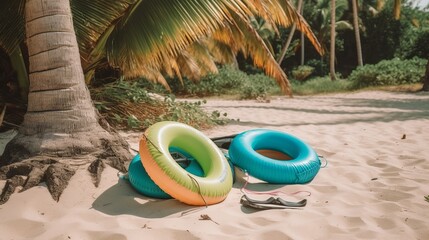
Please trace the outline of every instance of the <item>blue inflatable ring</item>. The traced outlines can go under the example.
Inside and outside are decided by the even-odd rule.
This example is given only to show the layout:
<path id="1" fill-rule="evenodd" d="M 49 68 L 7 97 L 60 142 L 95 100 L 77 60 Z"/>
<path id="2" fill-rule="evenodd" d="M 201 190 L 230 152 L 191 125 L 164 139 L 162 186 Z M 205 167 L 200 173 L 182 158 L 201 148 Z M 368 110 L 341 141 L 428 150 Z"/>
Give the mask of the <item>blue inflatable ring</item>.
<path id="1" fill-rule="evenodd" d="M 128 172 L 128 179 L 132 187 L 139 193 L 149 197 L 161 199 L 168 199 L 173 198 L 165 192 L 151 179 L 146 171 L 143 166 L 140 155 L 138 153 L 131 161 L 129 165 Z M 171 154 L 180 154 L 188 160 L 189 162 L 183 166 L 180 164 L 185 170 L 197 176 L 203 177 L 204 173 L 201 167 L 197 161 L 193 157 L 183 150 L 178 148 L 173 147 L 169 149 Z"/>
<path id="2" fill-rule="evenodd" d="M 319 170 L 321 163 L 319 158 L 315 151 L 308 145 L 301 140 L 294 136 L 283 132 L 263 129 L 256 129 L 241 133 L 233 139 L 229 149 L 229 155 L 233 163 L 247 172 L 252 176 L 269 183 L 282 184 L 295 184 L 308 183 L 315 177 Z M 292 160 L 279 160 L 270 158 L 256 152 L 263 149 L 277 151 L 290 156 Z"/>
<path id="3" fill-rule="evenodd" d="M 128 172 L 128 179 L 132 187 L 138 192 L 143 195 L 154 198 L 161 199 L 168 199 L 173 198 L 160 188 L 150 177 L 144 168 L 142 164 L 140 154 L 137 154 L 131 161 L 129 165 Z M 203 177 L 204 173 L 201 167 L 197 161 L 188 153 L 181 149 L 176 147 L 172 147 L 168 150 L 172 155 L 177 154 L 182 155 L 177 157 L 173 157 L 176 161 L 180 158 L 186 158 L 187 163 L 179 164 L 187 171 L 197 176 Z M 235 182 L 234 169 L 233 165 L 229 158 L 228 154 L 225 154 L 232 171 L 233 175 L 233 182 Z"/>

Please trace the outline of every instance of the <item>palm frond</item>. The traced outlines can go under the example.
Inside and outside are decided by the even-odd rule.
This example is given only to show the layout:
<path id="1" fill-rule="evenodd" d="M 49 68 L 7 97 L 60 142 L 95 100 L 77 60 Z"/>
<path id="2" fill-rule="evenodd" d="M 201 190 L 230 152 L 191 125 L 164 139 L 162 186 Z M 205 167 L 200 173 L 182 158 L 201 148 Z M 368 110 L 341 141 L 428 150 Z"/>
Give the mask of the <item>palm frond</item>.
<path id="1" fill-rule="evenodd" d="M 164 76 L 158 68 L 153 68 L 153 67 L 149 65 L 145 65 L 141 67 L 144 68 L 140 71 L 139 72 L 138 76 L 146 78 L 146 79 L 156 83 L 160 83 L 162 85 L 169 91 L 171 91 L 171 89 L 168 84 L 167 81 Z"/>
<path id="2" fill-rule="evenodd" d="M 184 50 L 177 56 L 176 60 L 180 68 L 180 71 L 182 75 L 187 76 L 190 80 L 197 81 L 200 79 L 201 75 L 201 69 L 196 60 L 189 52 Z"/>
<path id="3" fill-rule="evenodd" d="M 10 55 L 14 50 L 21 43 L 24 41 L 25 35 L 24 12 L 25 0 L 12 0 L 8 1 L 0 1 L 0 46 Z"/>
<path id="4" fill-rule="evenodd" d="M 147 72 L 148 68 L 140 68 L 135 71 L 134 74 L 144 76 L 150 80 L 155 82 L 159 79 L 159 75 L 166 75 L 171 78 L 176 77 L 183 83 L 182 76 L 186 76 L 189 79 L 193 81 L 199 81 L 201 77 L 210 73 L 216 73 L 218 70 L 214 60 L 205 44 L 202 44 L 202 42 L 195 42 L 194 44 L 190 45 L 187 49 L 181 50 L 177 56 L 173 56 L 164 54 L 163 56 L 163 66 L 152 66 L 149 73 Z M 155 70 L 159 73 L 154 74 Z"/>
<path id="5" fill-rule="evenodd" d="M 165 64 L 163 66 L 162 72 L 164 72 L 167 76 L 171 78 L 176 77 L 178 77 L 183 86 L 183 82 L 182 75 L 180 71 L 180 67 L 177 61 L 177 59 L 171 56 L 165 56 L 165 55 L 163 56 Z"/>
<path id="6" fill-rule="evenodd" d="M 70 0 L 71 9 L 72 9 L 74 24 L 81 55 L 85 61 L 94 62 L 94 60 L 90 60 L 91 54 L 97 48 L 99 55 L 102 51 L 103 41 L 106 41 L 106 35 L 108 37 L 119 19 L 136 4 L 140 2 L 139 0 L 93 0 L 89 1 L 85 0 Z M 92 56 L 94 58 L 98 57 Z"/>
<path id="7" fill-rule="evenodd" d="M 246 9 L 240 9 L 246 6 L 233 5 L 224 0 L 218 0 L 178 1 L 159 0 L 155 1 L 142 1 L 135 7 L 134 12 L 145 13 L 143 14 L 129 14 L 121 18 L 110 35 L 107 41 L 106 46 L 107 55 L 109 60 L 113 65 L 118 66 L 126 73 L 131 69 L 136 68 L 149 62 L 155 67 L 155 64 L 162 65 L 162 54 L 177 56 L 180 52 L 202 36 L 208 35 L 224 24 L 229 18 L 227 9 L 231 8 L 239 14 L 245 14 Z M 127 77 L 133 77 L 131 74 Z"/>
<path id="8" fill-rule="evenodd" d="M 193 44 L 187 49 L 190 54 L 196 61 L 201 71 L 201 76 L 207 75 L 209 73 L 217 73 L 218 69 L 216 65 L 215 60 L 212 56 L 207 47 L 208 42 L 205 40 L 201 40 Z"/>
<path id="9" fill-rule="evenodd" d="M 305 20 L 297 11 L 290 1 L 284 0 L 243 0 L 247 4 L 254 14 L 260 16 L 272 26 L 277 33 L 275 26 L 279 25 L 281 26 L 288 27 L 295 23 L 298 30 L 304 33 L 315 48 L 322 55 L 324 51 L 308 24 Z"/>
<path id="10" fill-rule="evenodd" d="M 235 37 L 236 41 L 240 41 L 240 45 L 242 46 L 241 51 L 247 56 L 251 56 L 253 61 L 254 65 L 264 70 L 267 75 L 270 76 L 276 80 L 281 90 L 285 93 L 291 95 L 291 91 L 290 84 L 285 73 L 284 72 L 276 61 L 261 37 L 257 33 L 250 23 L 244 19 L 239 17 L 240 16 L 235 15 L 234 18 L 236 24 L 232 26 L 238 28 L 232 32 L 237 32 L 241 33 L 241 38 Z"/>
<path id="11" fill-rule="evenodd" d="M 206 40 L 206 46 L 212 57 L 215 62 L 220 64 L 237 65 L 236 58 L 236 52 L 240 49 L 234 50 L 231 47 L 231 46 L 223 42 L 216 40 L 216 39 L 212 37 Z"/>
<path id="12" fill-rule="evenodd" d="M 199 0 L 187 1 L 155 0 L 151 1 L 133 0 L 70 0 L 76 32 L 83 62 L 86 68 L 90 70 L 101 60 L 106 59 L 111 66 L 119 67 L 126 77 L 144 77 L 159 82 L 168 88 L 164 75 L 170 76 L 175 75 L 181 77 L 188 74 L 196 78 L 205 73 L 216 71 L 215 61 L 220 62 L 234 62 L 234 55 L 239 51 L 252 58 L 256 66 L 264 69 L 267 74 L 275 78 L 284 92 L 290 93 L 289 84 L 285 74 L 275 61 L 267 46 L 252 26 L 249 20 L 257 14 L 276 30 L 276 24 L 288 27 L 295 22 L 299 30 L 304 32 L 319 52 L 323 51 L 306 22 L 296 11 L 289 1 L 283 0 Z M 0 3 L 0 44 L 9 52 L 20 43 L 24 41 L 24 24 L 23 13 L 25 0 L 13 0 Z"/>

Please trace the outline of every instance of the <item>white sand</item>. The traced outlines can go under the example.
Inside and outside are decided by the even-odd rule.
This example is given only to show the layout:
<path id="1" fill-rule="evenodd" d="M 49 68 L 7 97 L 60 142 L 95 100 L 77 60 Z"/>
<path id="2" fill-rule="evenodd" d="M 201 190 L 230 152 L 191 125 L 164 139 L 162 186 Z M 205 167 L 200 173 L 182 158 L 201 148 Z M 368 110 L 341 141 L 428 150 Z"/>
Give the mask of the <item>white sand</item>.
<path id="1" fill-rule="evenodd" d="M 429 203 L 424 200 L 424 196 L 429 194 L 429 93 L 414 93 L 358 92 L 360 93 L 274 99 L 270 102 L 209 100 L 205 107 L 209 111 L 218 110 L 239 121 L 204 132 L 210 137 L 222 136 L 256 128 L 278 129 L 295 135 L 309 144 L 329 161 L 328 167 L 322 169 L 311 183 L 304 185 L 271 185 L 252 179 L 247 188 L 262 191 L 276 189 L 288 193 L 307 191 L 312 194 L 280 195 L 284 199 L 294 200 L 307 198 L 309 204 L 301 210 L 273 210 L 257 211 L 241 207 L 239 200 L 242 195 L 240 189 L 244 183 L 242 172 L 238 172 L 238 180 L 225 201 L 212 206 L 196 208 L 185 205 L 175 200 L 157 200 L 147 198 L 136 193 L 125 180 L 118 180 L 116 170 L 109 168 L 105 171 L 99 189 L 93 186 L 86 171 L 79 171 L 74 177 L 58 203 L 52 200 L 46 188 L 41 186 L 13 195 L 7 203 L 0 206 L 0 239 L 217 239 L 429 239 Z M 132 146 L 138 148 L 138 134 L 124 134 Z M 207 214 L 213 221 L 200 219 L 201 214 Z M 268 195 L 249 195 L 255 198 L 267 198 Z M 0 180 L 0 187 L 5 183 Z"/>

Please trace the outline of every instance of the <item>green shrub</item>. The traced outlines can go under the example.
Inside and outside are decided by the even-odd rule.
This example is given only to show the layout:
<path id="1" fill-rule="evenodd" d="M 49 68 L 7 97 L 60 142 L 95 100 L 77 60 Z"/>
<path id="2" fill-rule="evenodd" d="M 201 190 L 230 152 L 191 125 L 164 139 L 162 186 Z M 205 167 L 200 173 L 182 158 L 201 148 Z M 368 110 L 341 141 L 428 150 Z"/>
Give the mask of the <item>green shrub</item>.
<path id="1" fill-rule="evenodd" d="M 408 60 L 401 60 L 396 58 L 391 60 L 384 60 L 376 64 L 372 65 L 368 64 L 358 68 L 352 72 L 348 79 L 353 82 L 355 88 L 359 88 L 371 86 L 382 86 L 397 85 L 417 83 L 421 82 L 421 79 L 424 74 L 425 68 L 427 61 L 426 59 L 415 58 Z"/>
<path id="2" fill-rule="evenodd" d="M 144 129 L 157 122 L 162 121 L 178 121 L 200 129 L 208 127 L 217 124 L 223 124 L 227 122 L 226 114 L 221 115 L 217 110 L 209 114 L 200 107 L 206 101 L 185 102 L 187 101 L 176 101 L 173 95 L 167 96 L 163 99 L 153 97 L 141 86 L 139 82 L 119 81 L 110 83 L 98 88 L 90 88 L 91 93 L 95 106 L 106 120 L 113 126 L 118 129 Z"/>
<path id="3" fill-rule="evenodd" d="M 409 59 L 414 57 L 425 58 L 427 59 L 429 56 L 429 29 L 421 29 L 417 30 L 411 29 L 413 30 L 409 30 L 410 34 L 407 35 L 407 37 L 404 37 L 401 43 L 401 47 L 399 52 L 398 55 L 406 59 Z"/>
<path id="4" fill-rule="evenodd" d="M 184 86 L 178 86 L 172 85 L 172 91 L 176 94 L 181 95 L 200 96 L 198 97 L 207 96 L 212 96 L 224 94 L 230 94 L 236 92 L 244 83 L 247 79 L 248 75 L 241 71 L 231 66 L 225 66 L 220 68 L 218 73 L 214 74 L 209 74 L 197 82 L 193 82 L 189 80 L 185 79 L 184 82 Z"/>
<path id="5" fill-rule="evenodd" d="M 293 70 L 292 71 L 292 76 L 295 80 L 302 81 L 306 80 L 310 75 L 314 72 L 315 68 L 310 66 L 304 65 L 300 65 L 302 66 L 299 66 Z"/>
<path id="6" fill-rule="evenodd" d="M 318 77 L 310 79 L 304 82 L 296 81 L 291 81 L 292 85 L 293 93 L 296 95 L 307 95 L 325 93 L 342 92 L 347 91 L 352 89 L 352 82 L 348 81 L 349 80 L 340 79 L 333 81 L 327 76 L 325 77 Z"/>
<path id="7" fill-rule="evenodd" d="M 247 81 L 243 84 L 243 86 L 235 93 L 238 93 L 240 99 L 255 99 L 259 97 L 265 98 L 268 95 L 279 91 L 279 88 L 275 80 L 263 74 L 257 74 L 253 75 L 248 75 Z"/>
<path id="8" fill-rule="evenodd" d="M 329 67 L 328 62 L 324 61 L 323 61 L 320 59 L 311 59 L 306 62 L 306 64 L 309 66 L 314 68 L 313 72 L 313 76 L 324 76 L 328 74 L 329 72 Z"/>
<path id="9" fill-rule="evenodd" d="M 192 82 L 186 79 L 184 82 L 184 86 L 178 85 L 177 82 L 170 85 L 174 94 L 181 96 L 196 96 L 200 97 L 224 95 L 237 95 L 242 99 L 254 99 L 258 97 L 265 96 L 270 93 L 278 92 L 279 88 L 275 80 L 263 74 L 255 74 L 251 75 L 241 71 L 238 69 L 231 66 L 225 66 L 220 68 L 218 74 L 210 74 L 204 77 L 198 82 Z"/>

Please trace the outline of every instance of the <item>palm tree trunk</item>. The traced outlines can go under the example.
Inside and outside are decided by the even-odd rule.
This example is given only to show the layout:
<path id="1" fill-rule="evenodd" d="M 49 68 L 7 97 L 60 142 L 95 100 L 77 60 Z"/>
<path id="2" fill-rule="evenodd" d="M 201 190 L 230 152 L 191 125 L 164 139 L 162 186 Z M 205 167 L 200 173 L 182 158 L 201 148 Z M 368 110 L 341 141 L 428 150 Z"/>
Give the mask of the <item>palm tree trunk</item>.
<path id="1" fill-rule="evenodd" d="M 99 117 L 92 103 L 89 92 L 86 86 L 80 60 L 79 50 L 74 29 L 69 0 L 27 0 L 25 7 L 26 32 L 29 58 L 29 75 L 30 85 L 28 99 L 28 108 L 18 134 L 7 146 L 0 162 L 0 166 L 5 165 L 35 156 L 44 154 L 60 156 L 73 156 L 77 154 L 99 152 L 109 144 L 126 147 L 126 143 L 116 135 L 106 131 L 99 123 Z"/>
<path id="2" fill-rule="evenodd" d="M 358 16 L 358 11 L 357 0 L 352 0 L 353 16 L 353 27 L 355 32 L 356 46 L 357 56 L 358 66 L 363 66 L 362 50 L 361 45 L 360 33 L 359 29 Z"/>
<path id="3" fill-rule="evenodd" d="M 283 48 L 282 49 L 281 53 L 277 61 L 279 65 L 281 64 L 286 54 L 292 39 L 295 31 L 296 29 L 296 23 L 294 23 L 292 27 L 287 40 Z M 298 0 L 298 4 L 297 9 L 298 12 L 301 12 L 302 7 L 303 3 L 303 0 Z"/>
<path id="4" fill-rule="evenodd" d="M 292 39 L 295 31 L 296 29 L 296 24 L 294 23 L 292 27 L 287 40 L 283 48 L 282 49 L 281 53 L 278 59 L 277 60 L 278 64 L 280 65 L 283 61 L 288 49 Z"/>
<path id="5" fill-rule="evenodd" d="M 330 38 L 330 77 L 332 81 L 336 80 L 335 69 L 335 40 L 336 30 L 335 26 L 336 22 L 335 10 L 336 8 L 335 4 L 335 0 L 331 0 L 331 20 L 330 25 L 331 23 Z"/>
<path id="6" fill-rule="evenodd" d="M 81 65 L 79 51 L 75 35 L 71 13 L 68 0 L 52 1 L 28 0 L 26 4 L 26 28 L 29 57 L 29 77 L 31 82 L 28 99 L 28 109 L 20 132 L 27 134 L 54 132 L 69 133 L 75 131 L 87 131 L 97 126 L 97 117 L 84 81 L 84 77 Z"/>
<path id="7" fill-rule="evenodd" d="M 429 58 L 426 66 L 426 69 L 424 79 L 424 84 L 422 90 L 425 91 L 429 91 Z"/>
<path id="8" fill-rule="evenodd" d="M 303 32 L 301 32 L 301 64 L 299 65 L 304 65 L 305 61 L 305 37 Z M 300 10 L 300 14 L 303 15 L 303 7 L 301 7 Z"/>

